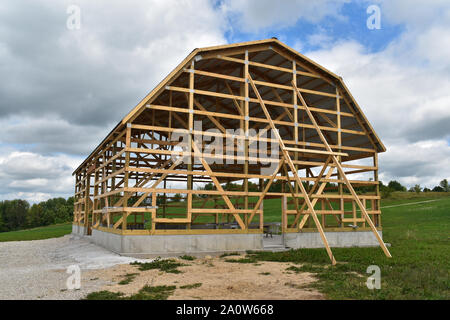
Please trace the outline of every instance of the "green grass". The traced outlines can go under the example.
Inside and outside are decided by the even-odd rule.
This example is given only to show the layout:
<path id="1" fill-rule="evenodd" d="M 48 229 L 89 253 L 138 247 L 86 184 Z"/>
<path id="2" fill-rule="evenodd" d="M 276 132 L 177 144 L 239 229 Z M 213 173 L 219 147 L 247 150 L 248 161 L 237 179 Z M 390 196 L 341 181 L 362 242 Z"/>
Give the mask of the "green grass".
<path id="1" fill-rule="evenodd" d="M 256 260 L 251 257 L 245 257 L 247 258 L 233 259 L 225 259 L 225 262 L 234 263 L 254 263 L 258 261 Z"/>
<path id="2" fill-rule="evenodd" d="M 194 256 L 186 255 L 182 255 L 184 256 L 180 256 L 179 258 L 184 260 L 191 261 L 195 260 L 196 258 Z"/>
<path id="3" fill-rule="evenodd" d="M 237 252 L 231 252 L 227 253 L 222 253 L 224 254 L 220 255 L 220 259 L 221 258 L 229 256 L 240 256 L 241 254 Z"/>
<path id="4" fill-rule="evenodd" d="M 129 273 L 125 275 L 124 274 L 124 279 L 119 282 L 118 284 L 121 285 L 125 285 L 131 283 L 135 278 L 138 274 L 139 273 Z"/>
<path id="5" fill-rule="evenodd" d="M 449 248 L 450 242 L 450 197 L 441 197 L 438 201 L 383 209 L 383 235 L 384 241 L 393 244 L 389 249 L 393 258 L 386 258 L 380 248 L 332 248 L 333 252 L 338 262 L 337 266 L 331 266 L 325 249 L 301 249 L 278 253 L 264 252 L 250 252 L 246 258 L 252 260 L 291 262 L 295 265 L 287 271 L 302 272 L 314 272 L 320 281 L 312 285 L 331 299 L 450 299 L 450 285 L 449 270 L 450 252 Z M 381 290 L 369 290 L 365 284 L 369 275 L 366 271 L 369 265 L 378 265 L 381 270 Z M 424 195 L 417 197 L 400 197 L 382 201 L 382 206 L 399 204 L 407 202 L 428 200 Z"/>
<path id="6" fill-rule="evenodd" d="M 181 273 L 181 271 L 177 269 L 178 267 L 183 266 L 188 266 L 185 264 L 177 262 L 173 259 L 162 259 L 158 258 L 153 261 L 147 263 L 135 262 L 129 263 L 132 265 L 137 265 L 140 271 L 152 270 L 153 269 L 158 269 L 161 271 L 169 273 Z"/>
<path id="7" fill-rule="evenodd" d="M 52 238 L 61 237 L 72 232 L 72 223 L 66 223 L 62 224 L 59 224 L 36 228 L 16 231 L 4 232 L 0 233 L 0 242 L 11 241 L 17 241 L 38 240 Z"/>
<path id="8" fill-rule="evenodd" d="M 200 287 L 203 284 L 201 283 L 195 283 L 193 284 L 185 285 L 178 287 L 181 289 L 191 289 Z"/>
<path id="9" fill-rule="evenodd" d="M 124 296 L 124 294 L 120 292 L 100 291 L 91 293 L 86 296 L 84 300 L 167 300 L 168 297 L 173 294 L 176 288 L 175 286 L 150 286 L 146 285 L 135 294 L 130 296 Z"/>

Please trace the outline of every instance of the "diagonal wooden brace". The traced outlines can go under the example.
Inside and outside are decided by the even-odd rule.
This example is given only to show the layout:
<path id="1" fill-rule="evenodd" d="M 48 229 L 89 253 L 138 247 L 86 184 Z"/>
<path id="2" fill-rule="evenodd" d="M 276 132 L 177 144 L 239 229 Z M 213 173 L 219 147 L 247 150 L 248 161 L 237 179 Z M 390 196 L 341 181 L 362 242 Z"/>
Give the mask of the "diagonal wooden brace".
<path id="1" fill-rule="evenodd" d="M 288 151 L 286 149 L 283 141 L 268 111 L 254 82 L 250 75 L 248 75 L 248 78 L 253 90 L 257 97 L 260 105 L 276 137 L 280 144 L 280 148 L 283 154 L 285 160 L 289 166 L 291 171 L 294 175 L 295 179 L 299 186 L 302 194 L 306 202 L 315 223 L 323 242 L 332 264 L 332 265 L 336 265 L 336 261 L 331 250 L 324 232 L 313 206 L 303 184 L 301 179 L 298 175 L 297 171 Z"/>
<path id="2" fill-rule="evenodd" d="M 363 216 L 366 220 L 374 234 L 386 256 L 388 257 L 392 257 L 384 242 L 380 236 L 375 226 L 369 216 L 365 208 L 361 202 L 354 189 L 348 179 L 341 165 L 335 155 L 331 155 L 332 159 L 343 179 L 347 187 L 361 211 Z M 302 95 L 297 87 L 295 82 L 293 80 L 291 83 L 295 89 L 298 96 L 307 113 L 319 136 L 319 137 L 326 148 L 329 152 L 333 151 L 325 138 L 316 121 L 304 99 Z"/>

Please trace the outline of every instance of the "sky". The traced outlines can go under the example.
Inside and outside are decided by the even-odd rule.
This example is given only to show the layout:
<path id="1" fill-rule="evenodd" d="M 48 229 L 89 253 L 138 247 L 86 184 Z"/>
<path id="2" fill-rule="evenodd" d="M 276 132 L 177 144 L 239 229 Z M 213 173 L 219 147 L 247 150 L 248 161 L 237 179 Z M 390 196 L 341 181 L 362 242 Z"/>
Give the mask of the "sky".
<path id="1" fill-rule="evenodd" d="M 342 77 L 387 149 L 385 153 L 379 154 L 380 178 L 385 183 L 394 179 L 409 187 L 419 183 L 423 187 L 432 188 L 445 178 L 450 179 L 450 2 L 446 0 L 395 0 L 385 1 L 315 0 L 270 1 L 266 0 L 179 0 L 175 1 L 61 0 L 1 0 L 0 5 L 0 125 L 0 200 L 20 198 L 34 203 L 54 197 L 67 197 L 73 195 L 74 183 L 72 172 L 126 114 L 195 48 L 275 37 Z M 378 11 L 380 20 L 373 20 Z"/>

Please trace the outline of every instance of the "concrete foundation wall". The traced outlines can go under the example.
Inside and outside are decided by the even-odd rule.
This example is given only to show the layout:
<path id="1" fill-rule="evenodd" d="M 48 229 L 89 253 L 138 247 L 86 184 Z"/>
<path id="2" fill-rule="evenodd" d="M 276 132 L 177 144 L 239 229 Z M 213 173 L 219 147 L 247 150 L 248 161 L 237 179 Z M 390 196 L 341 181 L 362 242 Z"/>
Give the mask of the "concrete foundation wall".
<path id="1" fill-rule="evenodd" d="M 330 247 L 363 247 L 380 246 L 375 236 L 372 231 L 350 231 L 348 232 L 325 232 L 325 235 L 329 243 Z M 324 246 L 323 242 L 318 232 L 304 232 L 302 233 L 288 233 L 284 234 L 284 242 L 286 246 L 294 249 L 301 248 L 323 248 Z M 379 234 L 382 238 L 382 231 L 378 231 Z"/>
<path id="2" fill-rule="evenodd" d="M 76 235 L 81 236 L 85 235 L 85 230 L 84 226 L 80 226 L 73 224 L 72 225 L 72 234 Z"/>
<path id="3" fill-rule="evenodd" d="M 91 240 L 96 244 L 122 255 L 133 256 L 141 258 L 147 258 L 158 256 L 174 256 L 186 254 L 197 255 L 211 253 L 240 251 L 253 250 L 259 250 L 263 249 L 263 234 L 232 234 L 184 235 L 120 235 L 93 229 Z"/>
<path id="4" fill-rule="evenodd" d="M 94 243 L 118 254 L 140 258 L 149 258 L 161 256 L 198 255 L 215 254 L 229 252 L 244 252 L 247 250 L 264 250 L 263 238 L 263 234 L 214 234 L 164 235 L 122 235 L 93 229 L 91 236 L 87 237 Z M 370 231 L 329 232 L 324 232 L 331 247 L 364 247 L 379 246 L 374 234 Z M 300 233 L 287 233 L 283 235 L 283 242 L 286 247 L 295 249 L 302 248 L 323 248 L 324 246 L 319 233 L 315 232 L 302 232 Z M 83 236 L 85 231 L 83 226 L 72 225 L 72 233 L 76 235 Z M 382 232 L 378 231 L 381 237 Z"/>

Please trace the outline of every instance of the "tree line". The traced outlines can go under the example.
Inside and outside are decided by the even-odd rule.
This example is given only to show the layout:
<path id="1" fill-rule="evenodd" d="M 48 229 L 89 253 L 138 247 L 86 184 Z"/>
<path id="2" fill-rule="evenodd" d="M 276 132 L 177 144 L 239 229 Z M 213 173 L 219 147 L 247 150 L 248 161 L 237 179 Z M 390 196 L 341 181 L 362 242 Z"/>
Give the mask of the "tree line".
<path id="1" fill-rule="evenodd" d="M 380 180 L 380 190 L 383 198 L 387 198 L 393 192 L 397 191 L 410 192 L 414 192 L 418 193 L 423 192 L 450 192 L 450 187 L 447 179 L 443 179 L 438 185 L 430 189 L 426 187 L 422 187 L 418 184 L 413 186 L 408 189 L 396 180 L 391 181 L 385 186 Z"/>
<path id="2" fill-rule="evenodd" d="M 68 222 L 73 220 L 74 197 L 70 197 L 67 199 L 61 198 L 54 198 L 38 203 L 31 205 L 25 200 L 17 199 L 0 201 L 0 232 L 12 231 L 43 226 L 60 223 Z"/>

